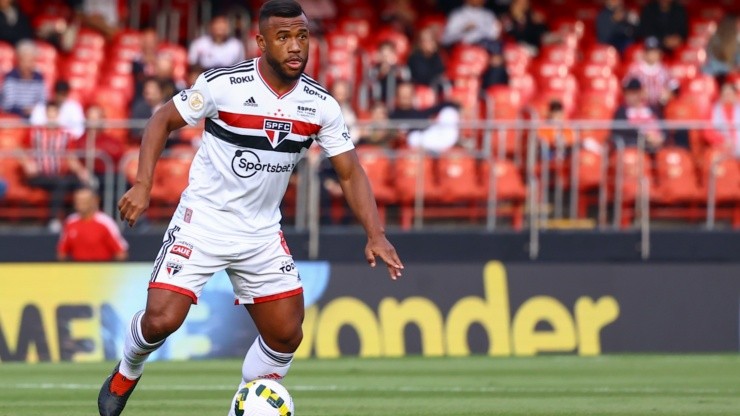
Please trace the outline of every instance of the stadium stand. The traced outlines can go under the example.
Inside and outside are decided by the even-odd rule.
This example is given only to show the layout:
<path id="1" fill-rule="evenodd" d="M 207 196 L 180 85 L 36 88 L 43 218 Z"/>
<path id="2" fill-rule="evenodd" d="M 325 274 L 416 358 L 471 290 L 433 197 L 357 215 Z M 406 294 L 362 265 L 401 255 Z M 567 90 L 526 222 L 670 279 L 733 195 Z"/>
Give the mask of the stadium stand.
<path id="1" fill-rule="evenodd" d="M 480 45 L 459 44 L 442 50 L 446 79 L 439 85 L 416 85 L 415 106 L 425 109 L 448 99 L 460 104 L 462 123 L 459 146 L 442 154 L 409 152 L 401 129 L 392 124 L 384 127 L 402 136 L 385 149 L 360 148 L 360 160 L 367 170 L 385 221 L 397 220 L 403 229 L 413 225 L 417 194 L 422 199 L 423 215 L 430 218 L 449 217 L 461 222 L 478 221 L 487 213 L 489 166 L 494 166 L 497 181 L 495 200 L 510 201 L 511 212 L 499 214 L 511 217 L 514 228 L 522 227 L 526 189 L 546 164 L 559 181 L 549 180 L 538 193 L 552 197 L 576 187 L 579 200 L 561 202 L 576 205 L 577 218 L 593 218 L 598 191 L 607 192 L 609 202 L 621 201 L 623 226 L 632 223 L 641 178 L 651 178 L 650 200 L 654 217 L 696 221 L 703 219 L 708 201 L 708 183 L 716 178 L 717 215 L 740 226 L 738 168 L 735 157 L 724 155 L 712 163 L 716 150 L 706 142 L 712 128 L 695 124 L 708 121 L 724 81 L 740 87 L 739 68 L 717 76 L 705 73 L 709 47 L 723 18 L 740 11 L 738 2 L 683 0 L 689 18 L 687 35 L 673 52 L 664 52 L 663 63 L 680 88 L 662 110 L 666 146 L 642 155 L 639 149 L 618 150 L 612 145 L 610 121 L 621 102 L 625 73 L 645 53 L 642 39 L 636 36 L 621 54 L 614 46 L 597 43 L 595 21 L 602 7 L 601 2 L 586 0 L 558 0 L 533 4 L 533 12 L 543 16 L 547 31 L 540 39 L 541 46 L 516 42 L 507 29 L 512 20 L 505 12 L 497 16 L 503 25 L 501 46 L 509 83 L 481 90 L 481 76 L 489 64 L 489 51 Z M 144 32 L 154 27 L 158 35 L 155 53 L 171 57 L 175 83 L 185 86 L 198 71 L 187 66 L 187 45 L 206 28 L 210 15 L 189 2 L 170 1 L 171 10 L 160 10 L 163 1 L 119 2 L 118 12 L 124 24 L 113 37 L 91 27 L 80 27 L 70 46 L 41 30 L 59 22 L 74 26 L 73 10 L 62 0 L 18 2 L 21 10 L 30 16 L 36 35 L 36 64 L 50 92 L 55 80 L 68 80 L 74 97 L 86 107 L 101 106 L 110 125 L 103 130 L 132 150 L 137 147 L 125 128 L 140 81 L 134 68 L 142 62 Z M 430 29 L 440 40 L 447 18 L 427 1 L 413 1 L 417 15 L 410 27 L 383 16 L 389 2 L 337 0 L 337 17 L 320 21 L 306 71 L 328 87 L 337 80 L 348 80 L 360 125 L 368 123 L 373 90 L 380 87 L 367 71 L 381 43 L 393 43 L 401 67 L 411 52 L 415 31 Z M 23 218 L 43 219 L 45 198 L 27 189 L 8 152 L 22 149 L 26 133 L 21 119 L 0 113 L 4 125 L 0 133 L 3 162 L 2 177 L 11 183 L 8 194 L 0 203 L 0 219 L 16 221 Z M 150 219 L 164 219 L 177 201 L 177 196 L 187 183 L 187 158 L 197 148 L 202 127 L 184 129 L 172 142 L 179 148 L 161 164 Z M 531 147 L 538 144 L 532 140 L 554 99 L 562 103 L 574 143 L 553 171 L 552 156 Z M 227 14 L 249 57 L 259 54 L 253 44 L 257 26 L 242 14 Z M 15 51 L 11 44 L 0 39 L 0 79 L 14 66 Z M 626 11 L 638 17 L 645 2 L 625 1 Z M 135 158 L 125 156 L 121 173 L 130 179 Z M 248 2 L 252 20 L 262 2 Z M 142 73 L 150 77 L 152 69 L 144 63 Z"/>

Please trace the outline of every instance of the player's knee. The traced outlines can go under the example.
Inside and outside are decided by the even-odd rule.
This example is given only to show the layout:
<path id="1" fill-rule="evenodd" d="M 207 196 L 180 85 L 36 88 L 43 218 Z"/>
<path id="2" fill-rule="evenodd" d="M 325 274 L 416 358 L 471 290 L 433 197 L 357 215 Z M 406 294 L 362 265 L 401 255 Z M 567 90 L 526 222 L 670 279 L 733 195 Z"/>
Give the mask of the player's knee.
<path id="1" fill-rule="evenodd" d="M 299 325 L 294 328 L 282 328 L 283 330 L 271 334 L 267 337 L 263 336 L 263 338 L 270 348 L 280 352 L 289 353 L 295 352 L 299 347 L 303 337 L 302 327 Z"/>
<path id="2" fill-rule="evenodd" d="M 152 343 L 161 341 L 177 330 L 181 324 L 181 320 L 177 317 L 167 313 L 158 311 L 152 312 L 148 311 L 143 315 L 141 324 L 142 332 L 146 341 Z"/>

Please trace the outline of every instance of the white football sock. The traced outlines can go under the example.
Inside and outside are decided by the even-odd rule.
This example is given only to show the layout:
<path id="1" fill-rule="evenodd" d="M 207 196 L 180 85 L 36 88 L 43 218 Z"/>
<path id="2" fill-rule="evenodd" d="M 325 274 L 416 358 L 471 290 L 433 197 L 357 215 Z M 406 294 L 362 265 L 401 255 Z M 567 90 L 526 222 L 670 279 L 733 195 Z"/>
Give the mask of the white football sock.
<path id="1" fill-rule="evenodd" d="M 242 370 L 242 381 L 241 386 L 255 379 L 272 379 L 280 382 L 288 372 L 293 358 L 293 354 L 274 351 L 268 346 L 259 335 L 248 351 L 244 360 Z"/>
<path id="2" fill-rule="evenodd" d="M 156 351 L 164 342 L 164 340 L 152 344 L 147 342 L 144 337 L 141 330 L 141 319 L 144 312 L 143 310 L 136 313 L 133 317 L 126 336 L 124 346 L 123 357 L 118 371 L 125 377 L 129 379 L 137 379 L 142 375 L 144 363 L 152 352 Z"/>

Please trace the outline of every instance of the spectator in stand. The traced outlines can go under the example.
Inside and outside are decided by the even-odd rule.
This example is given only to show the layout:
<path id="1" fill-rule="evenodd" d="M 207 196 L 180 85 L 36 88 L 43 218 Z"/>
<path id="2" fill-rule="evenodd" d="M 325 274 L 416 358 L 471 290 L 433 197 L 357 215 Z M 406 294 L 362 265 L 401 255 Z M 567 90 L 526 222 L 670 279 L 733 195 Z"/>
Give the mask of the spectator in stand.
<path id="1" fill-rule="evenodd" d="M 0 199 L 4 198 L 7 192 L 7 181 L 2 178 L 0 178 Z"/>
<path id="2" fill-rule="evenodd" d="M 407 130 L 406 144 L 412 148 L 421 148 L 433 152 L 442 152 L 452 147 L 457 143 L 459 136 L 460 111 L 457 105 L 449 102 L 445 102 L 427 109 L 420 110 L 414 107 L 414 86 L 410 83 L 403 83 L 398 86 L 396 108 L 390 115 L 390 120 L 429 120 L 431 124 L 427 127 L 412 126 L 401 130 Z"/>
<path id="3" fill-rule="evenodd" d="M 567 127 L 565 122 L 566 118 L 563 103 L 557 100 L 554 100 L 549 103 L 547 116 L 543 126 L 538 131 L 538 137 L 544 142 L 554 151 L 562 150 L 567 151 L 575 144 L 575 136 L 573 130 Z"/>
<path id="4" fill-rule="evenodd" d="M 94 138 L 95 150 L 103 153 L 109 156 L 113 165 L 113 170 L 117 167 L 119 162 L 126 150 L 126 143 L 122 140 L 112 136 L 104 129 L 102 128 L 105 121 L 105 113 L 102 107 L 96 105 L 92 105 L 86 110 L 87 126 L 88 126 L 84 134 L 79 141 L 79 146 L 84 146 Z M 98 179 L 98 183 L 104 184 L 105 165 L 103 161 L 95 159 L 94 172 Z M 103 188 L 99 186 L 98 191 L 104 192 Z"/>
<path id="5" fill-rule="evenodd" d="M 75 150 L 75 141 L 71 134 L 59 125 L 59 106 L 53 102 L 46 105 L 46 113 L 47 125 L 33 128 L 30 133 L 29 138 L 30 142 L 28 148 L 33 151 L 31 158 L 24 154 L 21 159 L 22 166 L 29 186 L 42 188 L 50 192 L 51 220 L 49 224 L 50 231 L 58 233 L 61 229 L 61 220 L 64 216 L 64 200 L 67 192 L 84 184 L 90 185 L 90 175 L 74 154 L 66 153 Z"/>
<path id="6" fill-rule="evenodd" d="M 544 17 L 541 13 L 532 10 L 530 4 L 529 0 L 513 0 L 510 6 L 508 15 L 504 18 L 504 26 L 506 33 L 518 43 L 526 45 L 535 51 L 540 48 L 542 41 L 542 36 L 548 31 Z"/>
<path id="7" fill-rule="evenodd" d="M 356 128 L 357 116 L 352 105 L 352 97 L 351 84 L 345 80 L 335 80 L 330 91 L 332 96 L 339 104 L 346 125 L 352 141 L 355 143 L 359 140 L 357 126 Z"/>
<path id="8" fill-rule="evenodd" d="M 64 80 L 59 80 L 55 82 L 53 94 L 50 102 L 59 107 L 59 125 L 66 130 L 76 139 L 80 137 L 84 133 L 85 117 L 82 105 L 75 99 L 70 96 L 70 86 L 68 82 Z M 42 126 L 47 124 L 46 109 L 46 104 L 39 103 L 35 106 L 32 112 L 29 120 L 31 124 Z"/>
<path id="9" fill-rule="evenodd" d="M 357 146 L 374 146 L 388 148 L 393 146 L 396 138 L 396 134 L 389 126 L 389 117 L 387 107 L 382 103 L 375 103 L 371 108 L 370 112 L 369 125 L 367 125 L 360 130 Z"/>
<path id="10" fill-rule="evenodd" d="M 33 37 L 33 30 L 29 18 L 15 5 L 13 0 L 0 0 L 0 40 L 15 45 L 20 41 L 24 39 L 29 39 Z"/>
<path id="11" fill-rule="evenodd" d="M 16 114 L 25 118 L 29 117 L 34 107 L 38 104 L 43 104 L 46 100 L 46 91 L 43 77 L 41 73 L 35 70 L 36 47 L 32 41 L 28 40 L 18 42 L 16 49 L 16 54 L 17 66 L 7 74 L 5 76 L 2 87 L 2 110 L 6 112 Z"/>
<path id="12" fill-rule="evenodd" d="M 409 38 L 413 37 L 415 24 L 417 17 L 417 13 L 415 7 L 411 0 L 395 0 L 387 3 L 381 14 L 381 20 L 384 24 L 388 25 L 405 34 Z"/>
<path id="13" fill-rule="evenodd" d="M 644 53 L 642 59 L 632 64 L 629 68 L 625 76 L 624 80 L 638 79 L 643 87 L 647 104 L 655 107 L 662 108 L 672 96 L 674 91 L 678 88 L 679 84 L 676 80 L 672 78 L 668 69 L 662 62 L 662 53 L 659 40 L 653 37 L 648 37 L 644 43 Z"/>
<path id="14" fill-rule="evenodd" d="M 732 155 L 736 158 L 740 158 L 740 128 L 737 127 L 740 122 L 740 103 L 738 103 L 736 87 L 731 83 L 727 81 L 722 87 L 719 101 L 714 106 L 712 112 L 712 121 L 713 129 L 708 132 L 705 136 L 711 146 Z"/>
<path id="15" fill-rule="evenodd" d="M 184 82 L 184 80 L 177 80 L 175 77 L 175 65 L 173 57 L 169 54 L 165 53 L 160 53 L 155 60 L 155 67 L 154 78 L 157 79 L 162 87 L 164 97 L 171 97 L 187 87 Z"/>
<path id="16" fill-rule="evenodd" d="M 427 28 L 419 32 L 416 46 L 408 58 L 407 63 L 410 73 L 411 81 L 418 85 L 423 85 L 430 86 L 437 85 L 441 80 L 445 72 L 445 66 L 440 53 L 438 44 L 433 29 Z"/>
<path id="17" fill-rule="evenodd" d="M 596 30 L 599 43 L 613 46 L 622 54 L 629 45 L 633 43 L 637 28 L 637 24 L 639 20 L 639 16 L 626 10 L 623 0 L 606 0 L 603 8 L 599 13 L 596 20 Z"/>
<path id="18" fill-rule="evenodd" d="M 490 53 L 488 66 L 481 76 L 481 92 L 484 93 L 489 88 L 496 85 L 508 85 L 509 81 L 508 71 L 506 67 L 506 63 L 503 54 L 503 49 L 501 45 L 497 45 L 491 49 Z"/>
<path id="19" fill-rule="evenodd" d="M 77 18 L 84 26 L 99 32 L 109 39 L 113 39 L 118 30 L 121 21 L 118 11 L 118 0 L 74 0 L 70 2 L 76 5 Z"/>
<path id="20" fill-rule="evenodd" d="M 644 6 L 641 13 L 639 31 L 642 38 L 654 37 L 659 40 L 663 49 L 667 51 L 673 51 L 679 47 L 686 39 L 688 35 L 688 19 L 685 7 L 675 0 L 653 0 Z"/>
<path id="21" fill-rule="evenodd" d="M 142 98 L 133 103 L 130 115 L 132 119 L 143 119 L 148 120 L 152 115 L 165 101 L 165 97 L 161 83 L 156 78 L 152 77 L 146 80 L 143 85 Z"/>
<path id="22" fill-rule="evenodd" d="M 395 91 L 399 83 L 409 81 L 410 75 L 408 68 L 401 63 L 394 43 L 389 41 L 380 43 L 375 60 L 377 62 L 370 68 L 369 75 L 370 79 L 373 80 L 372 89 L 372 93 L 374 101 L 386 101 L 387 105 L 392 108 Z"/>
<path id="23" fill-rule="evenodd" d="M 124 261 L 128 256 L 128 246 L 113 218 L 99 211 L 99 197 L 92 188 L 82 187 L 75 191 L 73 201 L 75 212 L 66 219 L 57 248 L 57 257 L 59 261 Z"/>
<path id="24" fill-rule="evenodd" d="M 488 50 L 492 44 L 496 44 L 500 41 L 501 31 L 501 24 L 494 13 L 484 8 L 486 0 L 466 0 L 463 6 L 453 10 L 448 19 L 442 39 L 442 44 L 449 47 L 459 43 L 483 46 Z"/>
<path id="25" fill-rule="evenodd" d="M 158 55 L 158 49 L 160 45 L 160 40 L 155 29 L 147 28 L 142 31 L 140 36 L 141 42 L 141 49 L 138 55 L 132 62 L 132 72 L 134 79 L 134 101 L 141 97 L 143 88 L 144 81 L 148 78 L 154 76 L 156 71 L 156 63 Z"/>
<path id="26" fill-rule="evenodd" d="M 706 51 L 707 59 L 706 63 L 702 70 L 706 73 L 719 78 L 723 77 L 737 69 L 740 65 L 740 35 L 738 29 L 738 18 L 734 15 L 726 15 L 718 24 L 716 32 L 709 40 Z"/>
<path id="27" fill-rule="evenodd" d="M 165 98 L 162 86 L 156 78 L 151 77 L 144 82 L 143 87 L 142 97 L 133 103 L 130 114 L 130 118 L 134 120 L 148 120 L 157 109 L 165 103 Z M 142 129 L 131 129 L 132 137 L 135 141 L 141 140 Z"/>
<path id="28" fill-rule="evenodd" d="M 615 143 L 622 141 L 626 147 L 633 147 L 638 146 L 639 135 L 643 134 L 646 140 L 646 149 L 650 150 L 654 150 L 660 147 L 663 143 L 665 139 L 660 129 L 659 121 L 661 117 L 660 112 L 647 104 L 644 98 L 644 94 L 641 83 L 638 79 L 629 79 L 626 84 L 623 91 L 624 103 L 615 112 L 613 120 L 618 123 L 626 123 L 634 127 L 631 128 L 625 128 L 618 126 L 612 127 L 612 141 Z"/>
<path id="29" fill-rule="evenodd" d="M 216 16 L 211 20 L 209 28 L 209 33 L 194 40 L 191 44 L 188 53 L 188 61 L 189 65 L 197 65 L 205 70 L 217 67 L 225 67 L 234 65 L 245 59 L 245 53 L 244 46 L 241 41 L 231 35 L 232 28 L 228 20 L 225 16 Z"/>

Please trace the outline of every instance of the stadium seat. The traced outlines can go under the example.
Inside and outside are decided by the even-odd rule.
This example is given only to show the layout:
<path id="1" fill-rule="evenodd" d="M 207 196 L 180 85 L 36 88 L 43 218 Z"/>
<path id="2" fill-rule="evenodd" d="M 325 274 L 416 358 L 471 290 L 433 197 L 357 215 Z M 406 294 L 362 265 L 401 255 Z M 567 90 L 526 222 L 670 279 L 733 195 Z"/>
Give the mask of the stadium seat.
<path id="1" fill-rule="evenodd" d="M 653 202 L 669 205 L 691 203 L 697 204 L 704 199 L 699 188 L 695 165 L 688 150 L 669 145 L 660 149 L 655 155 L 656 185 L 651 196 Z"/>
<path id="2" fill-rule="evenodd" d="M 173 70 L 173 76 L 175 80 L 182 81 L 186 79 L 187 73 L 187 49 L 180 45 L 171 43 L 162 43 L 158 48 L 158 54 L 167 54 L 172 57 L 174 69 Z"/>
<path id="3" fill-rule="evenodd" d="M 488 53 L 481 47 L 469 45 L 458 45 L 453 51 L 447 65 L 448 71 L 448 77 L 453 80 L 465 77 L 480 77 L 485 70 L 488 64 Z"/>
<path id="4" fill-rule="evenodd" d="M 613 68 L 609 66 L 602 63 L 584 62 L 576 67 L 575 70 L 576 74 L 579 76 L 580 80 L 585 80 L 591 78 L 601 78 L 611 76 L 613 73 Z"/>
<path id="5" fill-rule="evenodd" d="M 82 28 L 78 34 L 75 44 L 75 49 L 80 48 L 88 48 L 100 50 L 105 49 L 106 41 L 103 35 L 98 32 L 91 30 Z"/>
<path id="6" fill-rule="evenodd" d="M 49 215 L 48 201 L 49 201 L 48 193 L 40 188 L 29 187 L 26 183 L 25 177 L 19 160 L 12 157 L 2 157 L 0 160 L 0 178 L 3 178 L 7 183 L 7 192 L 4 198 L 0 199 L 0 218 L 11 220 L 16 220 L 29 218 L 40 219 L 47 219 Z"/>
<path id="7" fill-rule="evenodd" d="M 640 194 L 640 183 L 643 178 L 647 178 L 651 187 L 653 183 L 649 158 L 644 153 L 640 153 L 636 148 L 625 148 L 621 160 L 617 151 L 611 157 L 609 165 L 610 171 L 609 196 L 609 200 L 614 201 L 618 192 L 621 197 L 622 209 L 621 227 L 627 227 L 631 224 L 634 217 L 634 208 L 635 202 Z M 617 174 L 621 168 L 621 176 Z"/>
<path id="8" fill-rule="evenodd" d="M 352 34 L 363 44 L 368 40 L 371 33 L 372 25 L 369 19 L 345 17 L 340 19 L 337 24 L 337 29 L 342 32 Z"/>
<path id="9" fill-rule="evenodd" d="M 431 107 L 437 104 L 437 95 L 434 89 L 428 86 L 424 85 L 415 85 L 415 97 L 414 104 L 415 108 L 420 109 L 426 109 Z"/>
<path id="10" fill-rule="evenodd" d="M 510 216 L 512 223 L 512 227 L 517 230 L 521 229 L 523 225 L 524 208 L 523 208 L 526 195 L 526 188 L 522 176 L 513 161 L 504 159 L 499 159 L 494 161 L 495 188 L 496 192 L 495 196 L 499 207 L 497 215 L 501 215 Z M 486 160 L 482 163 L 480 175 L 482 188 L 485 193 L 485 197 L 488 198 L 489 190 L 491 185 L 490 181 L 491 175 L 490 166 L 490 162 Z"/>
<path id="11" fill-rule="evenodd" d="M 703 66 L 707 58 L 707 54 L 705 48 L 699 47 L 684 46 L 677 50 L 674 54 L 676 62 L 679 62 L 688 64 L 692 64 L 698 67 Z"/>
<path id="12" fill-rule="evenodd" d="M 704 195 L 708 197 L 707 193 L 709 188 L 710 176 L 713 164 L 715 167 L 715 200 L 717 204 L 732 204 L 740 202 L 740 167 L 736 159 L 729 157 L 721 152 L 715 151 L 706 151 L 703 157 L 701 168 L 701 181 Z"/>
<path id="13" fill-rule="evenodd" d="M 512 121 L 519 120 L 522 116 L 523 102 L 521 94 L 518 91 L 506 86 L 494 86 L 485 91 L 485 118 L 496 121 Z M 521 135 L 520 131 L 512 128 L 503 128 L 492 131 L 490 148 L 494 155 L 499 155 L 501 150 L 503 150 L 505 155 L 511 156 L 520 152 L 523 148 L 522 143 L 520 143 Z M 502 149 L 502 140 L 504 144 Z"/>
<path id="14" fill-rule="evenodd" d="M 705 36 L 709 37 L 715 33 L 717 28 L 717 24 L 715 19 L 701 18 L 695 18 L 690 21 L 689 25 L 689 29 L 690 35 L 698 35 Z"/>
<path id="15" fill-rule="evenodd" d="M 508 74 L 511 77 L 521 76 L 527 74 L 530 64 L 531 56 L 530 58 L 530 53 L 525 47 L 515 43 L 507 43 L 504 47 L 503 52 Z"/>
<path id="16" fill-rule="evenodd" d="M 397 199 L 401 205 L 401 225 L 403 229 L 410 229 L 413 219 L 414 204 L 417 196 L 417 186 L 422 185 L 418 190 L 421 191 L 423 199 L 436 199 L 438 190 L 434 179 L 433 159 L 421 152 L 417 151 L 400 151 L 396 153 L 396 158 L 393 165 L 393 186 L 395 189 Z M 420 173 L 424 178 L 419 178 Z"/>
<path id="17" fill-rule="evenodd" d="M 372 187 L 381 218 L 384 224 L 386 220 L 386 210 L 387 206 L 397 201 L 396 190 L 391 187 L 391 161 L 385 149 L 373 146 L 359 146 L 357 149 L 358 158 L 367 175 Z"/>
<path id="18" fill-rule="evenodd" d="M 695 78 L 700 71 L 696 64 L 692 63 L 678 62 L 674 62 L 669 66 L 669 70 L 672 77 L 674 79 L 680 83 L 684 83 L 691 79 Z"/>
<path id="19" fill-rule="evenodd" d="M 554 45 L 547 45 L 542 48 L 539 55 L 539 59 L 545 62 L 564 65 L 570 69 L 576 64 L 576 51 L 566 45 L 558 44 Z"/>
<path id="20" fill-rule="evenodd" d="M 709 104 L 706 98 L 694 99 L 692 95 L 683 95 L 670 101 L 666 106 L 664 110 L 664 116 L 667 121 L 672 121 L 679 122 L 689 120 L 707 120 L 709 117 Z M 691 129 L 688 131 L 689 139 L 689 143 L 692 153 L 697 160 L 701 157 L 706 149 L 706 143 L 702 140 L 703 132 L 697 129 Z M 675 134 L 677 130 L 669 130 L 669 135 Z"/>
<path id="21" fill-rule="evenodd" d="M 584 57 L 584 62 L 588 64 L 603 65 L 612 68 L 616 68 L 620 62 L 619 53 L 612 45 L 597 44 L 588 49 Z"/>
<path id="22" fill-rule="evenodd" d="M 472 201 L 481 200 L 484 196 L 478 176 L 477 160 L 470 152 L 460 148 L 453 148 L 439 155 L 436 167 L 436 175 L 438 183 L 438 188 L 437 201 L 447 203 L 471 202 Z"/>
<path id="23" fill-rule="evenodd" d="M 509 87 L 520 94 L 522 102 L 528 102 L 534 95 L 536 89 L 534 79 L 530 74 L 526 73 L 520 75 L 510 75 L 509 80 Z"/>
<path id="24" fill-rule="evenodd" d="M 15 150 L 23 148 L 25 146 L 26 140 L 29 134 L 28 129 L 23 127 L 14 127 L 10 128 L 6 127 L 6 123 L 22 124 L 23 119 L 17 115 L 11 114 L 0 113 L 0 122 L 3 126 L 0 130 L 0 151 L 9 150 Z"/>

